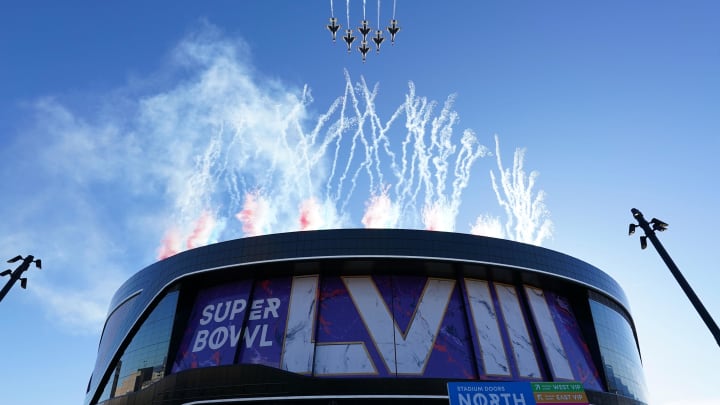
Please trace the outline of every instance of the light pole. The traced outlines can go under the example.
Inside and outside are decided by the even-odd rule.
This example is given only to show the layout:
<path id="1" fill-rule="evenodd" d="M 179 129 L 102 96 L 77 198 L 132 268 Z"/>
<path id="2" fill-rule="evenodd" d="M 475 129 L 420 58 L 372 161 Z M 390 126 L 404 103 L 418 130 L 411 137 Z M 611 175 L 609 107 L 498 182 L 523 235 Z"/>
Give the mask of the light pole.
<path id="1" fill-rule="evenodd" d="M 13 271 L 7 269 L 0 273 L 0 276 L 4 276 L 9 275 L 10 277 L 6 284 L 0 292 L 0 303 L 18 279 L 20 280 L 22 289 L 25 289 L 27 284 L 27 278 L 21 277 L 22 273 L 26 271 L 29 268 L 30 264 L 34 262 L 37 268 L 41 269 L 41 259 L 35 259 L 33 255 L 29 255 L 24 258 L 19 255 L 7 261 L 9 263 L 13 263 L 23 259 L 23 262 Z"/>
<path id="2" fill-rule="evenodd" d="M 684 277 L 655 234 L 655 230 L 661 232 L 667 230 L 668 224 L 655 218 L 651 219 L 650 224 L 645 220 L 642 213 L 637 208 L 632 208 L 631 212 L 638 223 L 629 225 L 629 235 L 633 234 L 637 226 L 641 227 L 646 235 L 640 237 L 641 249 L 647 248 L 647 239 L 649 238 L 656 250 L 663 260 L 699 314 L 714 337 L 719 347 L 720 345 L 720 329 L 711 316 L 699 298 Z"/>

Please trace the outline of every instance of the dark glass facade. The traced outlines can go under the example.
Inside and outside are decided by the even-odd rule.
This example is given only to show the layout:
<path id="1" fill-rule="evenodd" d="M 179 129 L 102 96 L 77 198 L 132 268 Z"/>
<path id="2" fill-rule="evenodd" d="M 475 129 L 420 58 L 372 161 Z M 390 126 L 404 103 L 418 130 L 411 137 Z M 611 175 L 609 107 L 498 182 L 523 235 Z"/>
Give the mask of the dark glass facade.
<path id="1" fill-rule="evenodd" d="M 139 296 L 139 292 L 137 291 L 125 297 L 122 301 L 115 304 L 114 308 L 110 312 L 106 321 L 101 337 L 96 361 L 95 370 L 98 370 L 100 365 L 107 365 L 113 355 L 112 348 L 119 346 L 128 331 L 127 325 L 128 320 L 132 318 L 132 312 L 134 305 L 134 300 Z M 90 380 L 89 390 L 91 386 L 98 384 L 97 377 L 94 373 Z"/>
<path id="2" fill-rule="evenodd" d="M 175 316 L 178 295 L 178 291 L 172 291 L 164 296 L 147 318 L 132 339 L 115 365 L 111 379 L 106 382 L 99 401 L 104 401 L 111 398 L 137 391 L 159 380 L 165 376 L 168 349 Z"/>
<path id="3" fill-rule="evenodd" d="M 631 325 L 626 318 L 613 308 L 597 301 L 590 299 L 590 305 L 597 334 L 603 365 L 605 372 L 609 391 L 647 403 L 647 393 L 643 374 L 638 372 L 642 367 L 641 359 Z"/>
<path id="4" fill-rule="evenodd" d="M 131 404 L 158 401 L 171 404 L 233 396 L 321 395 L 398 394 L 433 401 L 444 398 L 446 381 L 580 381 L 596 403 L 641 404 L 647 402 L 640 358 L 625 294 L 613 279 L 589 264 L 555 251 L 509 241 L 461 234 L 400 230 L 334 230 L 271 235 L 230 241 L 187 251 L 152 265 L 133 276 L 117 291 L 102 338 L 85 403 Z M 382 384 L 388 377 L 396 380 L 393 384 Z"/>

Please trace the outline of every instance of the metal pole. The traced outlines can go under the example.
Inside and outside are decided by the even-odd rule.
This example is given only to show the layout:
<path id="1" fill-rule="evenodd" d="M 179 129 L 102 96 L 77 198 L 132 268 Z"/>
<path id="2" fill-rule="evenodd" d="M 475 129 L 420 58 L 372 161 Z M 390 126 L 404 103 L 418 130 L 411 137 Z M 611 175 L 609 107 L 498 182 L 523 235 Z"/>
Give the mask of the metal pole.
<path id="1" fill-rule="evenodd" d="M 30 264 L 34 261 L 34 256 L 28 255 L 18 267 L 11 273 L 10 278 L 6 284 L 0 292 L 0 303 L 18 279 L 20 279 L 23 272 L 24 272 L 28 269 Z"/>
<path id="2" fill-rule="evenodd" d="M 719 347 L 720 345 L 720 329 L 711 316 L 699 298 L 684 277 L 655 234 L 654 230 L 652 229 L 639 210 L 634 208 L 630 211 L 638 222 L 639 226 L 644 230 L 645 234 L 650 240 L 657 251 L 679 284 L 714 337 Z"/>

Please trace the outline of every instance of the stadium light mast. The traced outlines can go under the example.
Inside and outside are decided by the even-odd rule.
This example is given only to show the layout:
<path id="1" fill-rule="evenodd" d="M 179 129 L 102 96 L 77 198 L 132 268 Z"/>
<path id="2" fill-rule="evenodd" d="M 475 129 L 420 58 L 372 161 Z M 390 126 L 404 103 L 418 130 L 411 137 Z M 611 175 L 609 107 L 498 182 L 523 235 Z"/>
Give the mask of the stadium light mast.
<path id="1" fill-rule="evenodd" d="M 640 226 L 646 234 L 640 237 L 641 249 L 647 248 L 647 239 L 649 238 L 656 250 L 663 260 L 699 314 L 714 337 L 719 347 L 720 345 L 720 329 L 711 316 L 699 298 L 684 277 L 657 237 L 655 231 L 661 232 L 667 230 L 668 224 L 653 217 L 649 224 L 638 209 L 632 207 L 631 212 L 638 223 L 629 225 L 629 235 L 634 234 L 636 227 Z"/>
<path id="2" fill-rule="evenodd" d="M 29 255 L 24 258 L 19 255 L 7 261 L 9 263 L 13 263 L 23 259 L 23 261 L 13 272 L 9 269 L 5 270 L 0 273 L 0 276 L 5 276 L 9 274 L 10 278 L 0 292 L 0 303 L 18 279 L 20 280 L 22 289 L 25 289 L 27 285 L 27 278 L 21 277 L 21 276 L 29 267 L 31 263 L 35 263 L 37 268 L 41 269 L 41 259 L 35 259 L 33 255 Z"/>

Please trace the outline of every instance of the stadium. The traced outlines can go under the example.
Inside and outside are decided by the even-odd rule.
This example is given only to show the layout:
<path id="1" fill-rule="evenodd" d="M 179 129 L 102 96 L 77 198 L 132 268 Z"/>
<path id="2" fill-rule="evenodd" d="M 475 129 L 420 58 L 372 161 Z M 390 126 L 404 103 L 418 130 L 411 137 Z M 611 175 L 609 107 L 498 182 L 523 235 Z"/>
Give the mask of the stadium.
<path id="1" fill-rule="evenodd" d="M 646 404 L 647 398 L 639 347 L 627 299 L 619 284 L 596 267 L 562 253 L 513 241 L 463 234 L 414 230 L 346 229 L 286 233 L 232 240 L 186 251 L 146 267 L 123 284 L 113 298 L 100 341 L 96 363 L 87 388 L 86 404 L 214 404 L 255 403 L 342 404 L 383 403 L 448 404 L 448 382 L 580 382 L 590 404 Z"/>

